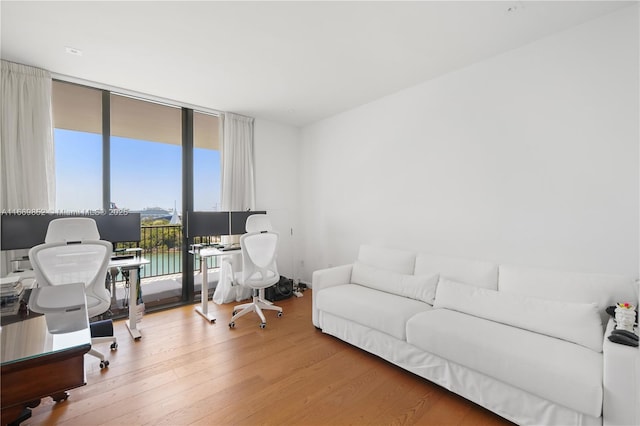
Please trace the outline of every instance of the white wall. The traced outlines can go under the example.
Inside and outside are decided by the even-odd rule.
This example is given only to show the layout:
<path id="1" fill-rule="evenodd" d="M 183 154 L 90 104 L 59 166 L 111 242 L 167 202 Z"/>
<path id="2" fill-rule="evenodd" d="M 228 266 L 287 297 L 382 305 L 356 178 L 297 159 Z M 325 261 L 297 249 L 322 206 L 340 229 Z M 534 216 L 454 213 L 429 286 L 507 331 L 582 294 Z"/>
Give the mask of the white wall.
<path id="1" fill-rule="evenodd" d="M 310 282 L 312 270 L 353 261 L 362 242 L 509 263 L 578 271 L 627 274 L 636 278 L 639 270 L 638 17 L 637 5 L 609 15 L 306 127 L 302 130 L 300 199 L 303 236 L 298 264 L 304 263 L 302 278 Z"/>
<path id="2" fill-rule="evenodd" d="M 300 129 L 260 119 L 256 119 L 254 125 L 255 169 L 256 191 L 256 208 L 260 210 L 266 210 L 269 215 L 273 225 L 280 235 L 278 259 L 278 266 L 280 274 L 290 278 L 298 278 L 296 274 L 294 256 L 296 245 L 293 233 L 297 224 L 299 157 L 299 151 Z"/>

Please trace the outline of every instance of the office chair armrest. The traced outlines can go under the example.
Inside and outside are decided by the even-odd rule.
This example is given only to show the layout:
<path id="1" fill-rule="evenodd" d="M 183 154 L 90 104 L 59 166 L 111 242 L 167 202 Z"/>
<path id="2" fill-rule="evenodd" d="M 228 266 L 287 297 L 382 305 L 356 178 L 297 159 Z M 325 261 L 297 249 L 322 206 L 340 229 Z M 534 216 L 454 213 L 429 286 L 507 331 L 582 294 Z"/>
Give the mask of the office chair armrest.
<path id="1" fill-rule="evenodd" d="M 312 318 L 313 324 L 317 327 L 319 327 L 319 322 L 315 296 L 322 289 L 338 285 L 350 283 L 353 264 L 348 264 L 319 270 L 313 272 L 311 285 L 312 291 Z"/>

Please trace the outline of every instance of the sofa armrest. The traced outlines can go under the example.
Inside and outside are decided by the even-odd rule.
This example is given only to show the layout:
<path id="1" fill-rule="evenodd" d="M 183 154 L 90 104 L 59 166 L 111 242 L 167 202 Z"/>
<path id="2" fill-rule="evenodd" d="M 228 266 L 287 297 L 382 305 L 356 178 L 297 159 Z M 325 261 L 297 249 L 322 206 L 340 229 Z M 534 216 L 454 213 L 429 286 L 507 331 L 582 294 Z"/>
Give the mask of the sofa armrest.
<path id="1" fill-rule="evenodd" d="M 613 343 L 607 339 L 614 327 L 614 321 L 610 319 L 606 328 L 603 346 L 603 426 L 640 424 L 640 386 L 640 348 Z"/>
<path id="2" fill-rule="evenodd" d="M 315 327 L 320 327 L 318 311 L 316 305 L 316 296 L 322 289 L 338 285 L 350 283 L 353 264 L 348 264 L 314 271 L 312 275 L 312 320 Z"/>

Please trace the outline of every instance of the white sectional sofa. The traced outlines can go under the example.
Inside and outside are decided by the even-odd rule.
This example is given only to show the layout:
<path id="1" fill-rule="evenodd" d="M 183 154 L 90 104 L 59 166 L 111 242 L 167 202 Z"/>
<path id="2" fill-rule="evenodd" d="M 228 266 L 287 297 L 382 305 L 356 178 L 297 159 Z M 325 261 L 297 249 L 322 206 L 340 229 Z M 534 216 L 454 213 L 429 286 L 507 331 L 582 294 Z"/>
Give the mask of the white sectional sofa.
<path id="1" fill-rule="evenodd" d="M 640 424 L 638 378 L 640 374 L 640 356 L 637 348 L 611 343 L 604 336 L 613 326 L 604 309 L 620 301 L 638 301 L 637 288 L 632 279 L 618 276 L 569 273 L 527 268 L 363 245 L 355 263 L 316 271 L 312 277 L 313 324 L 321 330 L 442 386 L 518 424 L 561 425 Z"/>

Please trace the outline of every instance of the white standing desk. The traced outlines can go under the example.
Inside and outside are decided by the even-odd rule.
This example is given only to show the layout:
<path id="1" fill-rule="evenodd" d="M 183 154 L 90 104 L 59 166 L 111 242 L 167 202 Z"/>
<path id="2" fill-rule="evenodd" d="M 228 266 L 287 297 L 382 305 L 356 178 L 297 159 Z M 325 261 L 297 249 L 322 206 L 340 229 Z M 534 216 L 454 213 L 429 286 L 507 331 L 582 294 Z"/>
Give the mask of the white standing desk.
<path id="1" fill-rule="evenodd" d="M 114 306 L 117 304 L 117 298 L 116 285 L 118 272 L 114 275 L 112 272 L 111 277 L 110 285 L 111 297 L 111 305 Z M 127 248 L 127 249 L 115 251 L 113 254 L 116 258 L 123 252 L 130 256 L 133 255 L 139 259 L 143 250 L 142 248 Z M 112 267 L 116 268 L 110 263 L 108 268 L 110 272 Z M 129 259 L 120 259 L 123 260 L 131 260 Z"/>
<path id="2" fill-rule="evenodd" d="M 142 336 L 139 329 L 137 327 L 137 314 L 136 310 L 137 294 L 136 294 L 138 278 L 138 268 L 143 265 L 151 263 L 150 261 L 141 257 L 137 257 L 129 259 L 112 259 L 109 263 L 109 267 L 117 267 L 123 270 L 129 270 L 129 318 L 126 322 L 126 325 L 131 335 L 134 340 L 139 340 Z"/>
<path id="3" fill-rule="evenodd" d="M 215 323 L 215 318 L 210 314 L 208 312 L 208 272 L 207 259 L 212 257 L 227 256 L 240 255 L 241 251 L 240 248 L 224 251 L 217 248 L 210 247 L 198 250 L 191 250 L 190 253 L 201 256 L 201 272 L 202 276 L 201 297 L 201 306 L 197 306 L 194 310 L 201 315 L 211 323 Z"/>

